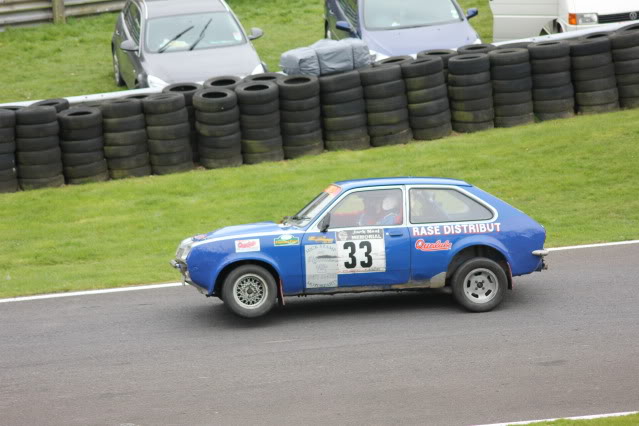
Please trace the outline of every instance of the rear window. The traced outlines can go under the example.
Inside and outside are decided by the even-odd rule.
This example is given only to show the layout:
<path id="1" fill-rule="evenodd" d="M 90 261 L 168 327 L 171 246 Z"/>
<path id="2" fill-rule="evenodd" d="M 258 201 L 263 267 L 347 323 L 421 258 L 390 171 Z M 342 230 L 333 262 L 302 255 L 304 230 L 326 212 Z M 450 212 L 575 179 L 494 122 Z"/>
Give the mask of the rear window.
<path id="1" fill-rule="evenodd" d="M 416 224 L 453 222 L 478 221 L 483 221 L 493 219 L 493 212 L 483 205 L 473 199 L 458 191 L 450 189 L 415 188 L 410 190 L 410 215 L 411 223 Z"/>

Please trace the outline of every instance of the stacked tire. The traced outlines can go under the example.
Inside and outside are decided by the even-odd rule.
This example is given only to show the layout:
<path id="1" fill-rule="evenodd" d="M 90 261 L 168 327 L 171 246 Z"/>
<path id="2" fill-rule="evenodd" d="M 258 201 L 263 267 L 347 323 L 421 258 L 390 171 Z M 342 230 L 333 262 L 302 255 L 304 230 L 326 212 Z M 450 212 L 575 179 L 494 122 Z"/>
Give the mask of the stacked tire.
<path id="1" fill-rule="evenodd" d="M 313 76 L 291 76 L 278 80 L 280 102 L 281 128 L 285 158 L 293 159 L 308 155 L 318 155 L 324 151 L 324 145 L 322 131 L 320 100 L 320 84 L 318 78 Z"/>
<path id="2" fill-rule="evenodd" d="M 240 109 L 240 120 L 242 136 L 241 144 L 243 159 L 246 164 L 255 164 L 268 161 L 279 161 L 284 159 L 283 143 L 281 134 L 280 123 L 279 88 L 274 81 L 247 81 L 238 85 L 235 89 Z"/>
<path id="3" fill-rule="evenodd" d="M 235 76 L 217 76 L 219 77 L 214 77 L 207 80 L 203 83 L 203 88 L 208 88 L 225 89 L 234 90 L 237 85 L 241 83 L 243 79 L 239 77 Z"/>
<path id="4" fill-rule="evenodd" d="M 151 174 L 151 169 L 147 143 L 146 122 L 141 100 L 135 99 L 118 99 L 102 103 L 101 108 L 103 119 L 104 143 L 104 153 L 106 158 L 111 179 L 121 179 L 147 176 Z"/>
<path id="5" fill-rule="evenodd" d="M 357 150 L 370 148 L 370 139 L 367 126 L 366 104 L 359 71 L 349 71 L 341 73 L 319 77 L 320 85 L 320 94 L 325 148 L 330 151 L 339 150 Z"/>
<path id="6" fill-rule="evenodd" d="M 444 63 L 440 56 L 422 56 L 411 62 L 405 62 L 401 64 L 402 73 L 406 86 L 406 96 L 408 104 L 409 120 L 414 140 L 432 140 L 442 138 L 452 133 L 450 107 L 444 73 Z"/>
<path id="7" fill-rule="evenodd" d="M 639 25 L 635 24 L 618 30 L 611 38 L 613 59 L 615 66 L 615 73 L 619 95 L 620 106 L 624 108 L 635 108 L 639 107 Z"/>
<path id="8" fill-rule="evenodd" d="M 70 108 L 70 104 L 68 100 L 63 98 L 56 98 L 54 99 L 49 99 L 40 101 L 31 105 L 34 106 L 51 106 L 55 108 L 58 113 Z"/>
<path id="9" fill-rule="evenodd" d="M 427 50 L 419 52 L 416 56 L 417 60 L 428 57 L 438 57 L 442 59 L 443 65 L 443 72 L 446 83 L 448 80 L 448 63 L 451 58 L 458 55 L 457 51 L 451 50 L 441 50 L 437 49 L 435 50 Z"/>
<path id="10" fill-rule="evenodd" d="M 574 91 L 571 72 L 570 45 L 568 41 L 546 41 L 528 45 L 528 49 L 531 59 L 531 64 L 533 84 L 533 102 L 534 112 L 537 118 L 542 121 L 574 117 Z"/>
<path id="11" fill-rule="evenodd" d="M 0 108 L 0 193 L 16 192 L 19 188 L 17 178 L 17 174 L 15 166 L 15 111 Z"/>
<path id="12" fill-rule="evenodd" d="M 242 135 L 240 129 L 240 113 L 236 93 L 232 90 L 221 88 L 209 87 L 198 91 L 193 98 L 193 104 L 195 108 L 196 126 L 198 133 L 199 163 L 207 169 L 240 166 L 243 162 L 241 145 Z"/>
<path id="13" fill-rule="evenodd" d="M 103 142 L 102 113 L 98 108 L 86 107 L 79 107 L 65 110 L 58 114 L 58 120 L 60 127 L 60 133 L 62 137 L 60 144 L 63 153 L 62 160 L 64 167 L 64 175 L 68 184 L 80 184 L 105 181 L 109 179 L 107 163 L 104 157 Z"/>
<path id="14" fill-rule="evenodd" d="M 468 44 L 470 45 L 465 45 L 458 48 L 457 51 L 458 55 L 469 54 L 476 54 L 483 53 L 487 54 L 496 49 L 497 47 L 491 44 Z"/>
<path id="15" fill-rule="evenodd" d="M 576 106 L 577 112 L 583 114 L 613 111 L 619 109 L 619 97 L 615 75 L 615 66 L 612 59 L 611 42 L 608 33 L 594 33 L 580 38 L 571 44 L 571 53 L 572 75 L 574 83 Z"/>
<path id="16" fill-rule="evenodd" d="M 406 93 L 406 85 L 403 79 L 401 66 L 397 64 L 380 64 L 376 66 L 359 70 L 366 104 L 368 131 L 371 145 L 375 147 L 409 143 L 412 139 L 412 133 L 409 121 Z"/>
<path id="17" fill-rule="evenodd" d="M 190 139 L 191 127 L 188 120 L 185 98 L 181 93 L 162 93 L 147 97 L 142 100 L 148 138 L 148 147 L 153 174 L 163 175 L 188 171 L 194 168 Z"/>
<path id="18" fill-rule="evenodd" d="M 451 103 L 452 125 L 454 131 L 462 133 L 474 132 L 493 128 L 495 114 L 493 106 L 492 88 L 489 56 L 484 53 L 458 55 L 449 60 L 449 73 L 448 90 Z"/>
<path id="19" fill-rule="evenodd" d="M 493 98 L 495 114 L 495 127 L 511 127 L 534 122 L 532 91 L 533 86 L 529 53 L 527 49 L 521 48 L 512 48 L 510 49 L 497 49 L 490 52 L 489 57 L 491 64 L 491 76 L 493 88 Z"/>
<path id="20" fill-rule="evenodd" d="M 198 149 L 197 145 L 198 139 L 198 134 L 195 126 L 196 120 L 195 115 L 195 111 L 192 100 L 195 93 L 203 87 L 202 85 L 194 83 L 176 83 L 165 87 L 163 90 L 164 93 L 179 93 L 183 95 L 185 99 L 185 104 L 188 116 L 188 120 L 190 127 L 190 133 L 189 137 L 193 156 L 193 161 L 198 162 Z"/>
<path id="21" fill-rule="evenodd" d="M 24 190 L 58 187 L 64 185 L 63 167 L 60 147 L 59 128 L 56 109 L 50 106 L 38 106 L 21 109 L 15 112 L 16 124 L 16 155 L 19 185 Z"/>

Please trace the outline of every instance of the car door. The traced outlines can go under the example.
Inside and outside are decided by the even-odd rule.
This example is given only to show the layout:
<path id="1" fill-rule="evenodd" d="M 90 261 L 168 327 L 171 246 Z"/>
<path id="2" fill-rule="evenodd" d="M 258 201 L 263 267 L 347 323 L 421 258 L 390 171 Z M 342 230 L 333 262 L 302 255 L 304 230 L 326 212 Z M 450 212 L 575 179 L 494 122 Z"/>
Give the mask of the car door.
<path id="1" fill-rule="evenodd" d="M 129 7 L 125 11 L 123 15 L 124 32 L 123 41 L 128 40 L 133 41 L 138 47 L 137 51 L 126 51 L 119 49 L 121 53 L 120 59 L 121 73 L 124 80 L 128 88 L 135 88 L 137 84 L 137 80 L 140 69 L 141 32 L 141 13 L 138 5 L 134 3 L 130 3 Z"/>
<path id="2" fill-rule="evenodd" d="M 311 292 L 340 287 L 376 286 L 407 283 L 410 275 L 410 236 L 406 224 L 404 188 L 400 186 L 356 189 L 342 195 L 327 212 L 330 216 L 330 225 L 327 232 L 321 232 L 317 224 L 321 222 L 325 215 L 309 228 L 303 239 L 306 291 Z"/>
<path id="3" fill-rule="evenodd" d="M 497 212 L 493 207 L 457 187 L 435 186 L 415 186 L 407 189 L 411 246 L 411 279 L 418 282 L 432 280 L 447 270 L 451 254 L 455 247 L 461 240 L 470 235 L 491 233 L 500 231 L 500 224 L 495 222 L 497 218 Z"/>

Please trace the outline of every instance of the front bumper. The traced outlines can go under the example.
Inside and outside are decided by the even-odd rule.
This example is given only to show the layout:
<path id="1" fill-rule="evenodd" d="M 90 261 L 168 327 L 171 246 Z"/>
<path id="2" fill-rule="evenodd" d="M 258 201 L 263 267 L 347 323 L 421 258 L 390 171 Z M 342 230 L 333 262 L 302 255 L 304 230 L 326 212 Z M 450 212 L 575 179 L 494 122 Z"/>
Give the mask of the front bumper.
<path id="1" fill-rule="evenodd" d="M 179 270 L 182 276 L 182 281 L 183 285 L 190 284 L 192 285 L 193 283 L 190 278 L 190 277 L 186 263 L 180 260 L 176 259 L 170 261 L 170 265 L 174 268 Z"/>

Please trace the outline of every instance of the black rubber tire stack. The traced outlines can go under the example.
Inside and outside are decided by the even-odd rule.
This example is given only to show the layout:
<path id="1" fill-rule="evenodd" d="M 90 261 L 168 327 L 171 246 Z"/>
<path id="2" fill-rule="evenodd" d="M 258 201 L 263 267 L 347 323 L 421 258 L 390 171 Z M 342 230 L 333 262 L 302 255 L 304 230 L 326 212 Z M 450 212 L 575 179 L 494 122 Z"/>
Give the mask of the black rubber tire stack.
<path id="1" fill-rule="evenodd" d="M 17 173 L 15 165 L 15 153 L 16 149 L 15 138 L 15 111 L 0 108 L 0 193 L 16 192 L 19 188 L 17 177 Z"/>
<path id="2" fill-rule="evenodd" d="M 487 54 L 492 51 L 496 49 L 497 47 L 491 44 L 468 44 L 470 45 L 465 45 L 458 48 L 457 51 L 458 55 L 469 54 L 476 54 L 483 53 Z"/>
<path id="3" fill-rule="evenodd" d="M 63 169 L 61 155 L 59 133 L 59 125 L 55 108 L 50 106 L 40 106 L 21 109 L 15 112 L 16 124 L 16 158 L 20 188 L 27 190 L 62 186 L 64 182 Z"/>
<path id="4" fill-rule="evenodd" d="M 240 77 L 234 76 L 220 76 L 218 77 L 214 77 L 207 80 L 203 83 L 203 88 L 208 88 L 225 89 L 234 90 L 236 86 L 244 80 Z"/>
<path id="5" fill-rule="evenodd" d="M 406 85 L 403 79 L 401 66 L 396 64 L 382 64 L 377 66 L 358 70 L 362 82 L 366 104 L 368 131 L 371 145 L 375 147 L 409 143 L 412 139 L 412 133 L 410 125 L 406 94 Z"/>
<path id="6" fill-rule="evenodd" d="M 437 56 L 425 56 L 410 62 L 403 62 L 401 68 L 406 88 L 409 116 L 409 122 L 412 129 L 413 139 L 418 140 L 432 140 L 442 138 L 448 135 L 452 132 L 450 109 L 446 84 L 443 69 L 443 60 Z"/>
<path id="7" fill-rule="evenodd" d="M 241 145 L 242 135 L 240 129 L 240 112 L 236 93 L 232 90 L 221 88 L 210 87 L 198 91 L 193 98 L 196 118 L 196 128 L 198 132 L 198 138 L 199 160 L 201 165 L 208 169 L 239 166 L 243 163 Z"/>
<path id="8" fill-rule="evenodd" d="M 193 155 L 191 151 L 191 142 L 190 137 L 191 129 L 188 119 L 185 97 L 178 93 L 163 93 L 146 97 L 142 102 L 146 123 L 146 129 L 148 137 L 148 147 L 153 174 L 163 175 L 188 171 L 193 169 Z"/>
<path id="9" fill-rule="evenodd" d="M 281 124 L 281 128 L 285 158 L 293 159 L 307 155 L 318 155 L 324 151 L 320 102 L 320 84 L 318 78 L 314 76 L 290 76 L 277 81 L 279 88 Z"/>
<path id="10" fill-rule="evenodd" d="M 341 150 L 358 150 L 370 148 L 370 139 L 367 126 L 366 103 L 364 99 L 364 93 L 359 72 L 355 70 L 342 73 L 323 76 L 319 78 L 321 95 L 320 93 L 325 148 L 330 151 Z"/>
<path id="11" fill-rule="evenodd" d="M 620 104 L 621 108 L 635 108 L 639 107 L 639 25 L 635 24 L 623 28 L 614 33 L 611 37 L 613 59 L 615 66 L 615 71 Z"/>
<path id="12" fill-rule="evenodd" d="M 58 113 L 58 120 L 60 127 L 62 158 L 64 169 L 64 175 L 68 184 L 79 184 L 108 181 L 109 177 L 107 163 L 104 157 L 104 150 L 102 120 L 101 109 L 89 107 L 75 107 Z"/>
<path id="13" fill-rule="evenodd" d="M 419 52 L 416 56 L 417 60 L 428 57 L 438 57 L 442 59 L 443 65 L 443 72 L 446 83 L 448 80 L 448 63 L 451 58 L 459 54 L 454 50 L 440 50 L 434 49 L 436 50 L 427 50 Z"/>
<path id="14" fill-rule="evenodd" d="M 111 179 L 119 179 L 148 176 L 151 174 L 151 169 L 147 142 L 146 123 L 141 101 L 137 99 L 118 99 L 105 102 L 101 105 L 103 120 L 104 142 L 104 151 Z"/>
<path id="15" fill-rule="evenodd" d="M 469 133 L 494 128 L 494 114 L 491 77 L 490 70 L 490 61 L 488 55 L 484 53 L 459 55 L 451 58 L 449 62 L 449 74 L 448 89 L 451 109 L 453 130 L 462 133 Z"/>
<path id="16" fill-rule="evenodd" d="M 533 84 L 533 100 L 534 112 L 537 118 L 542 121 L 574 117 L 574 90 L 572 82 L 570 52 L 570 42 L 562 40 L 554 40 L 530 44 L 528 48 L 531 59 L 531 64 Z"/>
<path id="17" fill-rule="evenodd" d="M 615 75 L 615 66 L 612 59 L 611 42 L 608 33 L 595 33 L 582 37 L 571 43 L 571 53 L 572 75 L 575 92 L 576 109 L 578 113 L 584 114 L 614 111 L 619 109 L 619 97 Z"/>
<path id="18" fill-rule="evenodd" d="M 495 127 L 511 127 L 535 122 L 534 121 L 532 90 L 533 86 L 529 53 L 527 49 L 521 48 L 513 48 L 509 49 L 495 49 L 488 54 L 491 64 L 491 76 L 493 88 L 493 98 L 495 114 Z"/>
<path id="19" fill-rule="evenodd" d="M 283 143 L 280 126 L 279 86 L 273 81 L 259 80 L 261 81 L 247 81 L 238 85 L 235 90 L 240 108 L 240 120 L 242 135 L 241 145 L 244 163 L 249 164 L 255 164 L 267 161 L 280 161 L 284 159 Z"/>
<path id="20" fill-rule="evenodd" d="M 272 82 L 276 83 L 279 80 L 287 76 L 284 74 L 273 72 L 268 72 L 246 76 L 243 80 L 243 82 Z"/>
<path id="21" fill-rule="evenodd" d="M 186 108 L 188 115 L 188 119 L 190 126 L 190 135 L 189 135 L 194 162 L 198 162 L 198 149 L 197 145 L 198 139 L 198 134 L 195 126 L 196 120 L 195 115 L 195 111 L 192 100 L 195 93 L 203 87 L 202 85 L 195 83 L 176 83 L 165 87 L 162 93 L 180 93 L 184 95 Z"/>
<path id="22" fill-rule="evenodd" d="M 51 106 L 55 108 L 58 113 L 70 108 L 69 100 L 62 98 L 56 98 L 54 99 L 42 100 L 31 105 L 34 106 Z"/>

